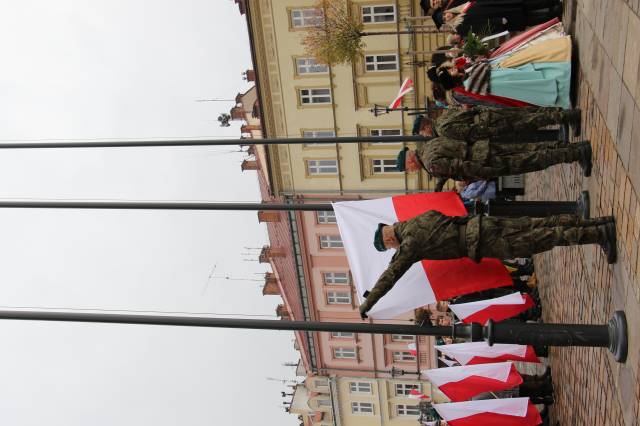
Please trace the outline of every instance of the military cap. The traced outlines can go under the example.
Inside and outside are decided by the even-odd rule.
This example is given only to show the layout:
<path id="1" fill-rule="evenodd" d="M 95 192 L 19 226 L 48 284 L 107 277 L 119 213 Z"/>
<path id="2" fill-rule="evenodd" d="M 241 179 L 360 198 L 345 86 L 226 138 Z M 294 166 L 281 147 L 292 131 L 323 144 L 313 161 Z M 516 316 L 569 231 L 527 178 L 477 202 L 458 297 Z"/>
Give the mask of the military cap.
<path id="1" fill-rule="evenodd" d="M 437 8 L 433 13 L 431 17 L 438 30 L 441 28 L 444 22 L 443 12 L 443 8 Z"/>
<path id="2" fill-rule="evenodd" d="M 437 71 L 436 66 L 432 66 L 428 68 L 426 72 L 427 76 L 431 82 L 437 83 L 438 81 Z"/>
<path id="3" fill-rule="evenodd" d="M 382 231 L 383 227 L 388 226 L 387 224 L 383 223 L 379 223 L 376 231 L 374 235 L 374 246 L 378 251 L 383 252 L 387 250 L 387 249 L 384 244 L 383 239 Z"/>
<path id="4" fill-rule="evenodd" d="M 439 83 L 443 86 L 445 90 L 450 90 L 456 87 L 457 85 L 454 79 L 451 75 L 448 70 L 443 70 L 438 71 L 438 77 Z"/>
<path id="5" fill-rule="evenodd" d="M 407 151 L 410 149 L 407 147 L 405 147 L 398 153 L 396 161 L 396 169 L 399 171 L 405 171 L 405 166 Z"/>

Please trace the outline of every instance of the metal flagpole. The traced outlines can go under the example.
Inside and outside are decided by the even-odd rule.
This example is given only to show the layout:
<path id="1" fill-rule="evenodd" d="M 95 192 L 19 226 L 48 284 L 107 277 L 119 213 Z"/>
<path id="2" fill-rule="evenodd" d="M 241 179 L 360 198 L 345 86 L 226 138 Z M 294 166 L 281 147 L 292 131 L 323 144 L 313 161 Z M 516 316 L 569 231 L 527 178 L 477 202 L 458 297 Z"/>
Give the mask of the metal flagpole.
<path id="1" fill-rule="evenodd" d="M 561 346 L 606 347 L 611 351 L 618 362 L 625 362 L 628 350 L 626 317 L 623 311 L 616 311 L 608 324 L 604 325 L 519 323 L 506 322 L 496 323 L 490 321 L 484 327 L 479 324 L 456 324 L 452 326 L 440 326 L 405 324 L 320 322 L 300 321 L 217 318 L 198 316 L 139 315 L 106 313 L 45 311 L 0 310 L 0 320 L 15 320 L 124 324 L 155 325 L 223 328 L 328 332 L 341 332 L 446 336 L 454 338 L 465 338 L 474 341 L 486 340 L 490 345 L 497 343 L 507 343 L 538 346 Z"/>
<path id="2" fill-rule="evenodd" d="M 394 143 L 427 141 L 433 138 L 417 135 L 409 135 L 405 136 L 364 136 L 342 137 L 290 138 L 246 139 L 188 139 L 166 140 L 119 140 L 105 141 L 29 142 L 0 142 L 0 149 L 30 149 L 65 148 L 111 148 L 134 147 L 161 147 L 190 146 L 218 146 L 241 145 L 264 145 L 330 143 L 362 143 L 366 142 L 377 143 Z"/>

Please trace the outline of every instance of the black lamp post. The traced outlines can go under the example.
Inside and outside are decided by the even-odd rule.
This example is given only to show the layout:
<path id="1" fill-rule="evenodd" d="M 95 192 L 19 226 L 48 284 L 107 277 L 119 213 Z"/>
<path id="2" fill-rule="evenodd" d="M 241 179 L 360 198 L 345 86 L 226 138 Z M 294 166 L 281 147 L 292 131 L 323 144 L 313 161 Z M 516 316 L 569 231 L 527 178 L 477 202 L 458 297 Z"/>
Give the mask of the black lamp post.
<path id="1" fill-rule="evenodd" d="M 463 338 L 473 341 L 486 340 L 488 344 L 503 343 L 542 346 L 565 346 L 606 347 L 612 352 L 616 361 L 625 363 L 628 349 L 626 316 L 623 311 L 616 311 L 607 325 L 557 324 L 517 323 L 504 322 L 496 323 L 491 321 L 485 326 L 476 323 L 470 324 L 457 324 L 450 326 L 441 326 L 406 324 L 352 323 L 272 320 L 218 318 L 195 316 L 141 315 L 80 312 L 0 310 L 0 319 L 11 320 L 127 324 L 199 327 L 275 330 L 369 333 L 422 335 L 431 336 L 447 336 L 453 338 Z"/>

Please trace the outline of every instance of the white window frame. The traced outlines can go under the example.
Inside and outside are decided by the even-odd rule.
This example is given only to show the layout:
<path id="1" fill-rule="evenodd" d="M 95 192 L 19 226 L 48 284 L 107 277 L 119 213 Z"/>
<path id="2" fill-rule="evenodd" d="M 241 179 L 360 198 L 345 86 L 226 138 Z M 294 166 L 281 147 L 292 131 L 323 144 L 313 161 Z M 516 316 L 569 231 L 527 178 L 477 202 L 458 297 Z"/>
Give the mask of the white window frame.
<path id="1" fill-rule="evenodd" d="M 324 378 L 315 378 L 313 382 L 314 386 L 317 388 L 325 388 L 329 386 L 329 382 L 328 379 Z"/>
<path id="2" fill-rule="evenodd" d="M 375 158 L 371 160 L 371 169 L 373 174 L 379 174 L 402 173 L 398 171 L 396 166 L 397 164 L 396 159 L 392 158 Z"/>
<path id="3" fill-rule="evenodd" d="M 340 339 L 354 339 L 355 337 L 355 333 L 353 332 L 331 332 L 331 338 Z"/>
<path id="4" fill-rule="evenodd" d="M 344 247 L 344 245 L 339 235 L 319 235 L 320 249 L 340 249 Z"/>
<path id="5" fill-rule="evenodd" d="M 350 283 L 350 276 L 348 272 L 322 272 L 323 281 L 324 285 L 329 285 L 348 286 Z"/>
<path id="6" fill-rule="evenodd" d="M 391 340 L 395 342 L 415 342 L 415 340 L 416 340 L 414 335 L 398 334 L 392 334 L 392 338 Z"/>
<path id="7" fill-rule="evenodd" d="M 399 67 L 398 55 L 394 53 L 389 53 L 385 54 L 365 54 L 364 59 L 364 68 L 366 72 L 389 72 L 398 71 Z M 385 57 L 389 57 L 393 57 L 393 61 Z M 394 66 L 391 68 L 387 67 L 392 64 Z"/>
<path id="8" fill-rule="evenodd" d="M 397 20 L 397 13 L 396 8 L 394 4 L 386 4 L 382 5 L 363 5 L 361 9 L 362 13 L 362 22 L 365 24 L 376 24 L 395 23 Z M 387 8 L 390 7 L 393 9 L 392 13 L 393 19 L 390 20 L 385 18 L 391 15 L 391 13 L 382 10 L 382 8 Z"/>
<path id="9" fill-rule="evenodd" d="M 327 74 L 329 71 L 329 66 L 325 64 L 319 64 L 315 58 L 311 57 L 295 57 L 296 70 L 297 74 L 301 76 L 319 74 Z"/>
<path id="10" fill-rule="evenodd" d="M 336 359 L 346 359 L 350 360 L 357 359 L 357 349 L 352 347 L 334 347 L 332 351 L 333 353 L 333 358 Z"/>
<path id="11" fill-rule="evenodd" d="M 370 402 L 351 402 L 351 410 L 352 414 L 365 415 L 375 415 L 375 405 Z"/>
<path id="12" fill-rule="evenodd" d="M 395 396 L 399 396 L 400 397 L 405 396 L 409 396 L 411 391 L 411 390 L 415 389 L 419 391 L 420 391 L 420 384 L 412 383 L 396 383 L 395 382 L 394 387 Z"/>
<path id="13" fill-rule="evenodd" d="M 349 385 L 350 393 L 353 394 L 372 394 L 373 387 L 371 382 L 350 382 Z"/>
<path id="14" fill-rule="evenodd" d="M 350 291 L 327 291 L 327 303 L 331 305 L 352 305 L 352 297 Z"/>
<path id="15" fill-rule="evenodd" d="M 336 216 L 334 211 L 317 211 L 316 214 L 316 223 L 319 224 L 336 224 L 337 222 Z"/>
<path id="16" fill-rule="evenodd" d="M 317 406 L 320 407 L 332 407 L 332 404 L 330 399 L 322 398 L 316 400 L 317 402 Z"/>
<path id="17" fill-rule="evenodd" d="M 320 24 L 323 17 L 323 13 L 321 9 L 313 8 L 299 8 L 297 9 L 292 9 L 290 12 L 291 24 L 293 28 L 303 28 L 312 27 L 316 26 Z"/>
<path id="18" fill-rule="evenodd" d="M 331 89 L 322 87 L 320 88 L 310 88 L 298 89 L 299 95 L 300 104 L 303 106 L 312 105 L 324 105 L 331 104 L 332 100 L 332 96 Z"/>
<path id="19" fill-rule="evenodd" d="M 402 134 L 402 129 L 398 128 L 374 128 L 369 131 L 370 136 L 378 137 L 385 136 L 401 136 Z M 386 143 L 384 142 L 372 142 L 375 143 Z M 397 142 L 391 142 L 393 144 L 397 144 Z"/>
<path id="20" fill-rule="evenodd" d="M 396 404 L 395 409 L 396 415 L 402 417 L 417 417 L 420 415 L 420 411 L 418 405 L 408 404 Z"/>
<path id="21" fill-rule="evenodd" d="M 337 175 L 339 171 L 338 164 L 338 160 L 328 159 L 312 159 L 306 160 L 307 173 L 310 175 Z"/>
<path id="22" fill-rule="evenodd" d="M 393 351 L 392 353 L 393 361 L 396 362 L 415 362 L 416 360 L 416 356 L 407 351 Z"/>

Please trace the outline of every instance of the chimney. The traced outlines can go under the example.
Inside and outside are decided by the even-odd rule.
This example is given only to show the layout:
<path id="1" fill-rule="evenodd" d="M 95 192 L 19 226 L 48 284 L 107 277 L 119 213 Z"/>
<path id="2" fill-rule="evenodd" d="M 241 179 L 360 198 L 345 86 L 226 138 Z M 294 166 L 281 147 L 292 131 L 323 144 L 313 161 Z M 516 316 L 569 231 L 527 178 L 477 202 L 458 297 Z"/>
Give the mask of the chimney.
<path id="1" fill-rule="evenodd" d="M 255 71 L 253 70 L 247 70 L 245 73 L 245 75 L 246 81 L 251 82 L 255 82 L 256 78 Z"/>
<path id="2" fill-rule="evenodd" d="M 289 313 L 284 304 L 281 304 L 277 306 L 276 311 L 276 315 L 280 317 L 284 320 L 290 320 L 291 318 Z"/>
<path id="3" fill-rule="evenodd" d="M 279 295 L 280 291 L 278 287 L 277 279 L 273 273 L 265 273 L 265 283 L 263 289 L 263 295 Z"/>
<path id="4" fill-rule="evenodd" d="M 280 220 L 280 212 L 276 211 L 258 211 L 258 221 L 259 223 L 270 222 L 279 222 Z"/>
<path id="5" fill-rule="evenodd" d="M 245 124 L 241 126 L 241 133 L 249 133 L 252 131 L 256 131 L 261 130 L 261 126 L 259 125 L 253 125 Z"/>
<path id="6" fill-rule="evenodd" d="M 249 170 L 259 170 L 260 168 L 258 161 L 254 160 L 243 160 L 242 164 L 241 165 L 241 169 L 242 171 Z"/>
<path id="7" fill-rule="evenodd" d="M 245 110 L 241 107 L 235 106 L 230 111 L 231 118 L 234 120 L 240 120 L 244 119 Z"/>

